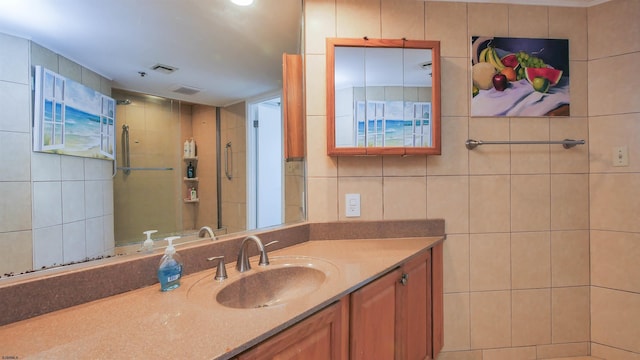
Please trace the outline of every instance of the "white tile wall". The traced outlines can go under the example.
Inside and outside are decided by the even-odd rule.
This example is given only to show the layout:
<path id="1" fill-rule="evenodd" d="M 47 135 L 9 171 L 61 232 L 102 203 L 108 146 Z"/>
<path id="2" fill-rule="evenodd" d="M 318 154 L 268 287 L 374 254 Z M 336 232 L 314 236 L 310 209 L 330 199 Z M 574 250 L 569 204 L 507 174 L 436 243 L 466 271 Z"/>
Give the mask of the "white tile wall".
<path id="1" fill-rule="evenodd" d="M 32 162 L 32 180 L 37 182 L 42 181 L 61 181 L 61 169 L 60 162 L 61 156 L 52 154 L 33 152 L 31 156 Z"/>
<path id="2" fill-rule="evenodd" d="M 84 159 L 79 157 L 67 156 L 62 156 L 61 159 L 61 164 L 62 180 L 84 180 L 85 176 L 84 163 Z"/>
<path id="3" fill-rule="evenodd" d="M 30 184 L 27 182 L 0 182 L 0 197 L 3 203 L 11 204 L 11 206 L 4 206 L 0 207 L 0 232 L 18 231 L 31 229 L 32 225 L 31 194 Z"/>
<path id="4" fill-rule="evenodd" d="M 106 93 L 110 92 L 110 81 L 72 61 L 28 40 L 0 33 L 0 129 L 0 197 L 6 206 L 0 207 L 0 237 L 3 243 L 2 249 L 10 253 L 14 268 L 0 266 L 3 272 L 21 271 L 74 261 L 81 261 L 87 256 L 102 255 L 105 249 L 112 249 L 114 245 L 113 222 L 112 162 L 100 160 L 33 152 L 31 134 L 32 123 L 30 77 L 33 65 L 42 65 L 69 78 Z"/>
<path id="5" fill-rule="evenodd" d="M 85 205 L 85 216 L 88 218 L 92 218 L 102 216 L 104 207 L 104 201 L 102 181 L 95 180 L 93 181 L 85 181 L 84 193 Z M 71 195 L 72 197 L 75 195 Z"/>
<path id="6" fill-rule="evenodd" d="M 63 229 L 62 225 L 57 225 L 48 227 L 38 228 L 33 230 L 33 260 L 35 269 L 39 269 L 42 267 L 47 266 L 59 265 L 63 263 Z"/>
<path id="7" fill-rule="evenodd" d="M 2 109 L 2 116 L 0 116 L 0 131 L 10 131 L 26 133 L 28 134 L 30 130 L 30 114 L 29 110 L 31 97 L 30 96 L 29 85 L 10 82 L 0 81 L 0 109 Z M 20 106 L 15 105 L 20 104 Z"/>
<path id="8" fill-rule="evenodd" d="M 53 182 L 33 182 L 33 225 L 34 229 L 38 229 L 62 224 L 62 191 L 61 184 L 58 180 Z"/>
<path id="9" fill-rule="evenodd" d="M 0 52 L 0 79 L 15 83 L 28 84 L 29 82 L 29 42 L 23 39 L 0 33 L 0 48 L 2 48 L 2 52 Z"/>
<path id="10" fill-rule="evenodd" d="M 85 242 L 87 257 L 92 258 L 98 256 L 104 255 L 105 251 L 104 230 L 104 217 L 97 217 L 95 218 L 88 218 L 86 221 L 85 238 Z"/>
<path id="11" fill-rule="evenodd" d="M 29 181 L 30 176 L 29 161 L 29 157 L 31 145 L 31 137 L 29 133 L 9 132 L 0 131 L 0 181 Z"/>
<path id="12" fill-rule="evenodd" d="M 62 195 L 63 223 L 67 224 L 68 223 L 80 221 L 85 219 L 85 181 L 62 181 Z"/>
<path id="13" fill-rule="evenodd" d="M 85 260 L 86 256 L 85 235 L 86 231 L 85 226 L 85 220 L 63 224 L 63 259 L 65 264 L 66 263 Z"/>

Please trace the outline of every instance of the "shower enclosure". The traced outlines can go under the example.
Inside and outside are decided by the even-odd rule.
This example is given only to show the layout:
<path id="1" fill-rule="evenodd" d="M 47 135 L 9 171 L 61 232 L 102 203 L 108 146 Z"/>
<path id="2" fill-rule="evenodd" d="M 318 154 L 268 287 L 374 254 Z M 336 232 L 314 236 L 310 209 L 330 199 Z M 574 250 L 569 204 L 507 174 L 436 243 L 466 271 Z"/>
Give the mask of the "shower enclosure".
<path id="1" fill-rule="evenodd" d="M 146 230 L 157 230 L 161 234 L 169 234 L 182 231 L 182 208 L 179 203 L 181 163 L 180 140 L 181 108 L 178 101 L 113 90 L 112 96 L 119 100 L 116 108 L 117 130 L 117 171 L 114 177 L 114 230 L 117 247 L 145 239 L 142 232 Z"/>

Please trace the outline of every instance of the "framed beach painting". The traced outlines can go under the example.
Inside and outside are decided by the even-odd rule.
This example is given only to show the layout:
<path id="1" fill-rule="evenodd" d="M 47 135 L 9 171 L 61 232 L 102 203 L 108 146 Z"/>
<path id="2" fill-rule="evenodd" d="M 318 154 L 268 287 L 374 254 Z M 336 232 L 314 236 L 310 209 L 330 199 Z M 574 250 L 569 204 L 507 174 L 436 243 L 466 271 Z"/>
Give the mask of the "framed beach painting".
<path id="1" fill-rule="evenodd" d="M 33 151 L 103 159 L 115 159 L 115 100 L 88 87 L 58 74 L 41 66 L 35 66 L 35 73 Z"/>
<path id="2" fill-rule="evenodd" d="M 567 39 L 545 39 L 472 36 L 471 40 L 472 76 L 471 116 L 482 117 L 503 117 L 570 116 L 569 48 Z"/>

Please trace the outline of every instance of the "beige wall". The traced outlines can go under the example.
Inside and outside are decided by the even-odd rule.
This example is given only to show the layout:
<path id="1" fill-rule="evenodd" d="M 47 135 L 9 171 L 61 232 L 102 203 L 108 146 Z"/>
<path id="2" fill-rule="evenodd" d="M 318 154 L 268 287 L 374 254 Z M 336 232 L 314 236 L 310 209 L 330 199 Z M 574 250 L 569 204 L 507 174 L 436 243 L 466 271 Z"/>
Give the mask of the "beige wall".
<path id="1" fill-rule="evenodd" d="M 595 341 L 639 352 L 627 343 L 614 342 L 591 327 L 591 300 L 609 299 L 639 307 L 637 295 L 590 286 L 590 201 L 599 217 L 591 222 L 625 222 L 602 234 L 605 243 L 614 235 L 620 244 L 619 251 L 638 248 L 638 175 L 597 175 L 588 171 L 594 160 L 587 145 L 566 150 L 559 146 L 494 146 L 468 151 L 463 144 L 467 138 L 490 140 L 544 140 L 570 138 L 587 139 L 599 122 L 619 121 L 612 131 L 628 138 L 632 157 L 639 150 L 629 140 L 638 129 L 634 116 L 588 117 L 594 111 L 592 83 L 605 82 L 598 100 L 612 99 L 607 90 L 633 74 L 631 67 L 635 60 L 623 39 L 636 38 L 632 45 L 637 50 L 637 26 L 631 21 L 638 12 L 634 0 L 612 2 L 602 8 L 616 8 L 626 26 L 614 26 L 622 35 L 616 43 L 619 59 L 603 59 L 601 74 L 612 60 L 617 77 L 600 77 L 592 71 L 597 64 L 586 37 L 611 27 L 604 19 L 594 22 L 585 8 L 391 0 L 306 0 L 305 5 L 305 57 L 306 69 L 308 184 L 308 213 L 310 222 L 344 220 L 344 194 L 354 192 L 362 194 L 362 220 L 429 218 L 446 218 L 445 269 L 445 343 L 443 359 L 495 359 L 544 358 L 590 354 L 591 331 Z M 325 37 L 364 37 L 441 40 L 442 57 L 442 155 L 430 157 L 326 157 L 325 124 Z M 556 38 L 570 39 L 571 91 L 571 118 L 473 118 L 469 117 L 470 77 L 469 44 L 471 35 Z M 614 113 L 627 112 L 640 103 L 636 94 L 637 81 L 618 91 L 624 95 Z M 607 316 L 600 332 L 616 326 L 622 313 L 614 311 L 614 317 Z M 623 221 L 604 210 L 616 204 L 627 212 Z M 595 188 L 621 194 L 618 201 Z M 629 320 L 621 325 L 640 324 L 637 314 Z M 624 336 L 637 338 L 638 325 Z M 592 258 L 596 283 L 598 258 Z M 606 42 L 619 33 L 611 33 L 601 39 Z M 597 247 L 600 231 L 592 231 Z M 611 260 L 602 259 L 607 267 Z"/>
<path id="2" fill-rule="evenodd" d="M 640 2 L 636 0 L 619 0 L 588 8 L 589 107 L 590 157 L 590 173 L 591 275 L 591 327 L 592 355 L 608 359 L 633 360 L 640 359 L 640 260 L 640 174 L 640 96 L 637 90 L 640 85 L 640 78 L 634 69 L 640 58 Z M 629 167 L 611 167 L 612 147 L 629 146 Z"/>

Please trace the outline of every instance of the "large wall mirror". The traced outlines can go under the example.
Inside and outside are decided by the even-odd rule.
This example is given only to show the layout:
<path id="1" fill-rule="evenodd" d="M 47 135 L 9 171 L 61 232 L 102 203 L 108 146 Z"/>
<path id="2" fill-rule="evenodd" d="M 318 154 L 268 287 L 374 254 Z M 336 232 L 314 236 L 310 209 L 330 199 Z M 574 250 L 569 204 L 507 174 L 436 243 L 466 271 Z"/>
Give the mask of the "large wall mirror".
<path id="1" fill-rule="evenodd" d="M 400 39 L 359 39 L 329 38 L 327 44 L 327 155 L 401 155 L 440 154 L 440 49 L 438 41 L 424 41 Z"/>
<path id="2" fill-rule="evenodd" d="M 156 253 L 161 252 L 167 236 L 181 235 L 185 241 L 196 239 L 202 227 L 210 227 L 218 237 L 304 221 L 306 216 L 305 201 L 305 165 L 304 156 L 284 147 L 287 103 L 283 77 L 283 54 L 292 54 L 299 61 L 302 44 L 302 0 L 260 0 L 248 7 L 239 7 L 228 0 L 187 0 L 156 6 L 155 0 L 140 0 L 132 4 L 126 0 L 114 0 L 106 6 L 62 0 L 57 8 L 46 13 L 49 21 L 42 21 L 32 9 L 48 7 L 47 0 L 23 0 L 0 5 L 0 41 L 6 36 L 30 51 L 24 55 L 7 51 L 8 63 L 20 65 L 24 72 L 36 65 L 42 65 L 59 73 L 86 74 L 97 81 L 86 85 L 116 99 L 116 163 L 111 161 L 33 152 L 28 148 L 19 156 L 32 160 L 22 162 L 16 173 L 25 174 L 24 186 L 56 186 L 62 190 L 41 202 L 42 194 L 36 191 L 23 197 L 31 202 L 31 210 L 36 216 L 32 222 L 25 220 L 0 241 L 0 263 L 12 265 L 1 266 L 0 278 L 77 263 L 114 256 L 140 253 L 145 230 L 159 230 L 152 235 Z M 119 66 L 123 73 L 130 74 L 140 82 L 129 82 L 102 70 L 100 61 L 119 62 L 119 51 L 138 56 L 135 63 Z M 100 50 L 93 62 L 74 54 L 91 53 L 75 36 L 93 33 Z M 172 75 L 153 71 L 155 61 L 177 66 Z M 183 156 L 183 143 L 192 138 L 196 141 L 197 155 Z M 203 79 L 203 88 L 173 80 L 180 73 L 188 77 L 193 72 L 192 82 Z M 74 169 L 74 183 L 66 183 L 67 178 L 49 174 Z M 192 25 L 199 29 L 168 40 L 168 36 Z M 49 213 L 57 214 L 56 223 L 40 225 L 35 218 L 52 218 Z M 25 100 L 14 113 L 29 114 L 29 105 Z M 47 246 L 55 242 L 56 254 L 41 247 L 40 237 Z M 195 178 L 186 177 L 189 164 L 195 167 Z M 15 121 L 0 115 L 0 124 Z M 97 215 L 88 214 L 90 205 L 95 205 Z M 189 197 L 191 188 L 198 190 L 195 199 Z M 69 213 L 78 214 L 77 219 L 67 220 Z M 24 87 L 23 99 L 29 98 L 28 88 Z M 301 68 L 299 64 L 294 69 L 301 78 Z M 99 26 L 105 18 L 111 26 Z M 4 200 L 6 209 L 14 205 Z M 105 37 L 117 41 L 99 41 Z M 50 236 L 50 228 L 58 232 Z M 5 114 L 14 115 L 10 108 Z"/>

